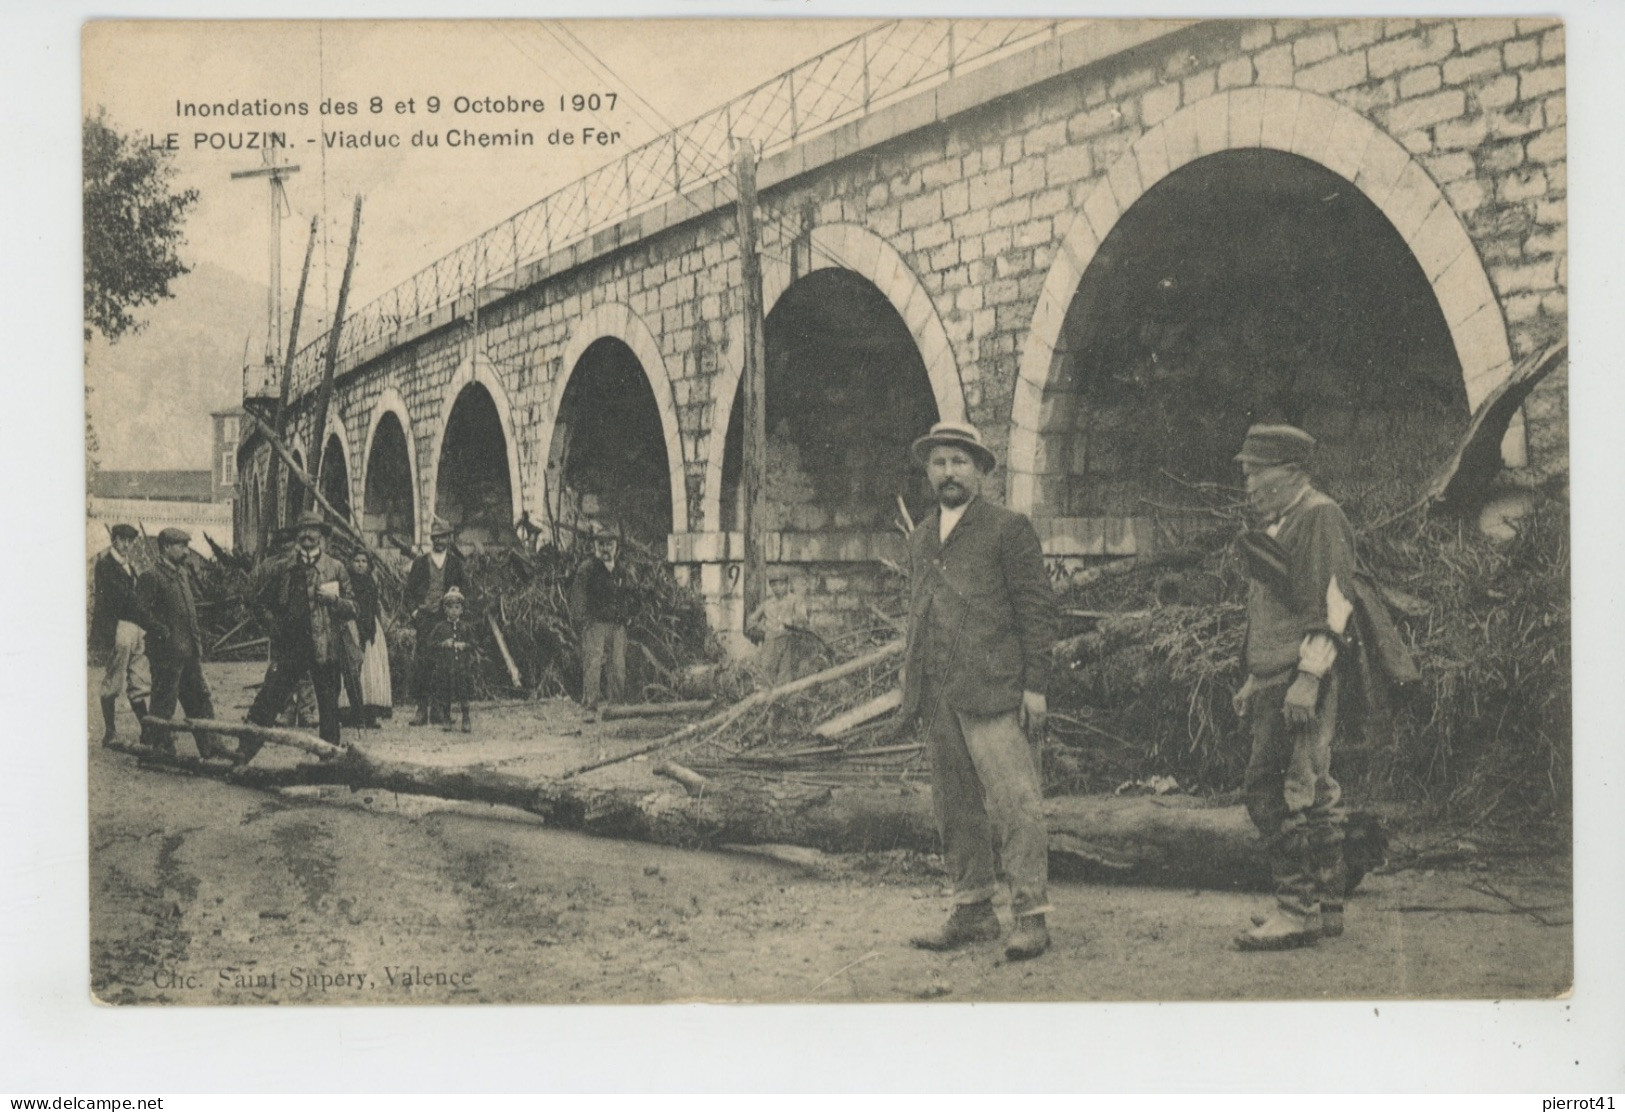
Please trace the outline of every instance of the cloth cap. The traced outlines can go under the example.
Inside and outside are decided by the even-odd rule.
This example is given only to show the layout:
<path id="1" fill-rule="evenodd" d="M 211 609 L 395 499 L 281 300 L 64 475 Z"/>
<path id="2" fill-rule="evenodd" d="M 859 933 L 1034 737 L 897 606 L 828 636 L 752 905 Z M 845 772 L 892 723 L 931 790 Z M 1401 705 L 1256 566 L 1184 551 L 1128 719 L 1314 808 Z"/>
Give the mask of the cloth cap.
<path id="1" fill-rule="evenodd" d="M 308 511 L 301 514 L 295 524 L 295 533 L 302 531 L 307 528 L 315 528 L 326 534 L 331 533 L 331 526 L 319 512 L 313 511 Z"/>
<path id="2" fill-rule="evenodd" d="M 1315 439 L 1305 431 L 1290 425 L 1260 425 L 1249 427 L 1241 450 L 1234 458 L 1236 462 L 1267 466 L 1277 466 L 1287 464 L 1303 464 L 1316 444 Z"/>
<path id="3" fill-rule="evenodd" d="M 135 539 L 140 535 L 134 526 L 124 523 L 120 523 L 113 526 L 110 531 L 112 539 L 116 540 L 127 539 Z"/>
<path id="4" fill-rule="evenodd" d="M 442 536 L 449 536 L 454 535 L 455 531 L 454 527 L 436 515 L 431 526 L 430 535 L 431 539 Z"/>
<path id="5" fill-rule="evenodd" d="M 454 601 L 461 602 L 467 602 L 459 587 L 453 586 L 446 591 L 442 599 L 442 603 Z"/>
<path id="6" fill-rule="evenodd" d="M 183 544 L 190 545 L 191 535 L 183 529 L 176 527 L 165 527 L 158 535 L 157 541 L 160 546 L 165 546 L 173 544 Z"/>
<path id="7" fill-rule="evenodd" d="M 917 462 L 925 464 L 931 449 L 937 446 L 950 446 L 964 449 L 970 454 L 984 473 L 991 472 L 998 462 L 992 451 L 984 445 L 979 430 L 972 424 L 961 422 L 941 421 L 933 425 L 930 432 L 914 441 L 911 450 Z"/>

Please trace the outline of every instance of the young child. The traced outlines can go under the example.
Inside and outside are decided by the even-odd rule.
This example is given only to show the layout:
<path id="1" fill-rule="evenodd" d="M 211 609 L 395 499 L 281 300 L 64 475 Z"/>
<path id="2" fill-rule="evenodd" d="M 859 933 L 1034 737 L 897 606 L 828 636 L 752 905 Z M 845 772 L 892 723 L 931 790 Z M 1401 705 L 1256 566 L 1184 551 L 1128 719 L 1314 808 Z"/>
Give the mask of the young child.
<path id="1" fill-rule="evenodd" d="M 442 620 L 435 625 L 429 636 L 429 648 L 432 654 L 437 710 L 443 715 L 447 732 L 455 731 L 450 712 L 452 703 L 461 703 L 461 730 L 465 733 L 472 733 L 470 706 L 474 662 L 472 625 L 464 617 L 466 602 L 460 588 L 452 587 L 443 597 L 441 604 Z"/>
<path id="2" fill-rule="evenodd" d="M 789 575 L 775 570 L 769 577 L 770 594 L 751 616 L 749 627 L 764 639 L 760 667 L 769 686 L 776 687 L 799 677 L 804 661 L 815 655 L 817 639 L 811 630 L 807 604 L 798 593 L 792 591 Z"/>

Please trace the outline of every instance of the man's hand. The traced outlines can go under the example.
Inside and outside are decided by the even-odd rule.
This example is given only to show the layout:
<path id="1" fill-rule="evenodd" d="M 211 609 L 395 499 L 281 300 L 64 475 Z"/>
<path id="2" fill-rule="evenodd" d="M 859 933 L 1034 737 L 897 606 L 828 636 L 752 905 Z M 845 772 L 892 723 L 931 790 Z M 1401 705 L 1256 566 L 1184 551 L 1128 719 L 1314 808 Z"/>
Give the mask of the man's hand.
<path id="1" fill-rule="evenodd" d="M 1245 719 L 1248 715 L 1250 707 L 1250 701 L 1257 687 L 1254 677 L 1249 673 L 1242 687 L 1235 692 L 1232 698 L 1232 705 L 1235 713 L 1239 719 Z"/>
<path id="2" fill-rule="evenodd" d="M 1022 704 L 1018 712 L 1018 721 L 1029 739 L 1037 739 L 1042 736 L 1047 714 L 1047 699 L 1044 693 L 1031 691 L 1023 691 Z"/>
<path id="3" fill-rule="evenodd" d="M 1283 706 L 1283 717 L 1289 726 L 1300 727 L 1308 726 L 1315 720 L 1318 704 L 1320 678 L 1307 672 L 1299 672 L 1287 690 Z"/>

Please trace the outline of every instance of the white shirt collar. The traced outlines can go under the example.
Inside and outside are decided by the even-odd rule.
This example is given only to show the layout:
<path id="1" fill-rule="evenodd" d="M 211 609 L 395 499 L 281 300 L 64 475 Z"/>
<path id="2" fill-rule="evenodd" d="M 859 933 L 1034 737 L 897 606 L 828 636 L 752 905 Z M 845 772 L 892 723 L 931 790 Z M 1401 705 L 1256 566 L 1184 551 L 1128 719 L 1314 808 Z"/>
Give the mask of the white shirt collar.
<path id="1" fill-rule="evenodd" d="M 945 542 L 948 538 L 963 516 L 970 503 L 969 499 L 968 501 L 955 508 L 951 508 L 944 506 L 940 506 L 939 537 L 939 542 Z"/>

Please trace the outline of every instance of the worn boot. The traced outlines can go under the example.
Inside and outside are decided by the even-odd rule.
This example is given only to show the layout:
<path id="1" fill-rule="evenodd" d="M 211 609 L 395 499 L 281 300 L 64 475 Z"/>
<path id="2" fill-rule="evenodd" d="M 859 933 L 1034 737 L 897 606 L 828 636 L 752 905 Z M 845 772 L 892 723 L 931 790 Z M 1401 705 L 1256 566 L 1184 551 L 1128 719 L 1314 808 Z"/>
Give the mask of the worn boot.
<path id="1" fill-rule="evenodd" d="M 957 905 L 943 927 L 934 934 L 912 938 L 911 943 L 918 948 L 935 951 L 950 951 L 974 944 L 994 941 L 1000 936 L 1001 928 L 990 900 L 976 903 Z"/>
<path id="2" fill-rule="evenodd" d="M 1250 952 L 1286 950 L 1313 945 L 1321 937 L 1322 924 L 1319 912 L 1304 913 L 1278 906 L 1271 914 L 1265 916 L 1250 929 L 1237 935 L 1234 941 L 1237 949 Z"/>
<path id="3" fill-rule="evenodd" d="M 1015 927 L 1005 947 L 1006 960 L 1015 961 L 1037 958 L 1051 946 L 1044 913 L 1017 916 Z"/>
<path id="4" fill-rule="evenodd" d="M 1343 852 L 1344 835 L 1340 827 L 1333 825 L 1312 830 L 1310 837 L 1310 854 L 1314 874 L 1316 894 L 1320 904 L 1323 937 L 1335 937 L 1343 934 L 1343 905 L 1347 890 L 1347 870 Z"/>
<path id="5" fill-rule="evenodd" d="M 103 746 L 111 745 L 116 739 L 116 718 L 117 696 L 107 696 L 100 699 L 101 708 L 104 722 L 104 733 L 101 740 Z"/>
<path id="6" fill-rule="evenodd" d="M 420 701 L 416 714 L 409 724 L 414 727 L 424 726 L 429 723 L 429 705 L 427 701 Z"/>

